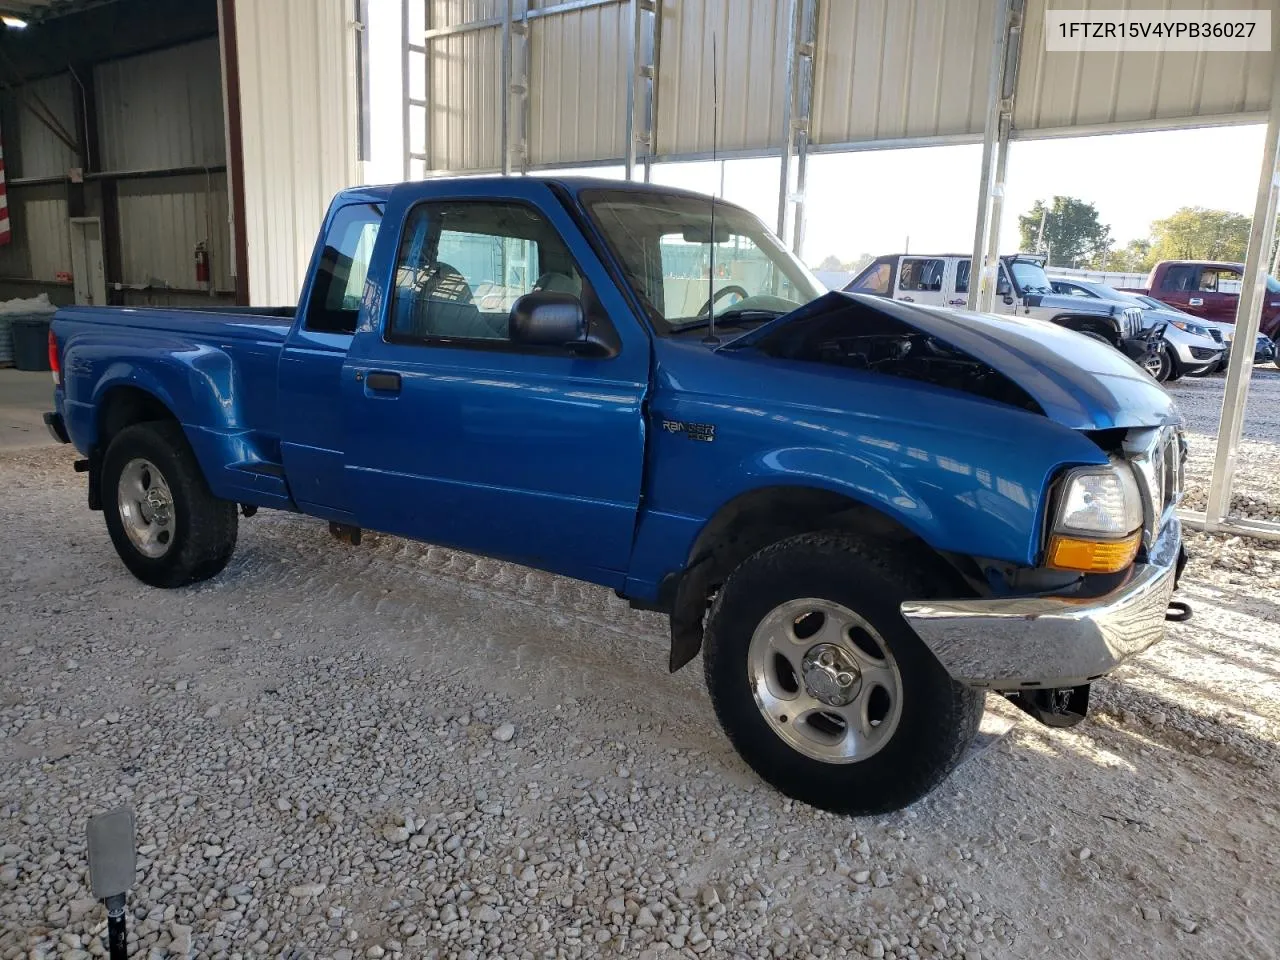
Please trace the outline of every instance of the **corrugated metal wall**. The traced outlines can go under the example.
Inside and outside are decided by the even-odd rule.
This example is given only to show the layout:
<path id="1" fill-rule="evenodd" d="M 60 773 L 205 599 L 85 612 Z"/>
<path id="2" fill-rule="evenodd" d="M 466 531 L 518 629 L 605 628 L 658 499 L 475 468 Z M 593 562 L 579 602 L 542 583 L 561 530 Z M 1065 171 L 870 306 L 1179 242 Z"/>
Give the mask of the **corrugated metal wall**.
<path id="1" fill-rule="evenodd" d="M 194 274 L 193 249 L 202 240 L 209 245 L 212 277 L 216 290 L 224 291 L 232 289 L 230 240 L 228 226 L 228 198 L 225 174 L 207 175 L 196 175 L 121 181 L 118 187 L 118 206 L 122 279 L 126 284 L 148 284 L 158 280 L 176 288 L 195 289 L 197 285 Z"/>
<path id="2" fill-rule="evenodd" d="M 71 75 L 65 73 L 28 83 L 17 91 L 8 92 L 7 97 L 13 104 L 12 116 L 16 122 L 16 143 L 10 143 L 9 130 L 5 130 L 6 172 L 10 178 L 64 176 L 72 166 L 79 165 L 75 153 L 27 108 L 22 105 L 23 91 L 38 106 L 40 100 L 66 130 L 75 137 L 73 94 L 79 94 L 79 87 L 74 87 Z"/>
<path id="3" fill-rule="evenodd" d="M 71 271 L 69 224 L 64 190 L 61 184 L 24 186 L 9 191 L 9 207 L 13 238 L 10 243 L 0 247 L 0 277 L 53 281 L 57 273 Z"/>
<path id="4" fill-rule="evenodd" d="M 243 137 L 246 230 L 251 301 L 258 304 L 291 304 L 297 301 L 314 238 L 333 193 L 357 181 L 356 147 L 357 137 L 351 9 L 347 0 L 237 0 L 235 24 Z"/>
<path id="5" fill-rule="evenodd" d="M 626 107 L 626 83 L 631 25 L 629 4 L 619 3 L 530 20 L 530 114 L 529 147 L 531 164 L 565 163 L 604 157 L 622 157 L 625 152 Z"/>
<path id="6" fill-rule="evenodd" d="M 430 89 L 432 93 L 427 132 L 428 167 L 455 170 L 493 170 L 501 167 L 501 69 L 502 27 L 492 27 L 432 39 L 427 42 Z"/>
<path id="7" fill-rule="evenodd" d="M 716 34 L 719 94 L 719 150 L 778 147 L 781 143 L 789 4 L 784 0 L 662 0 L 661 29 L 662 34 L 658 89 L 657 152 L 663 154 L 708 152 L 712 146 L 712 34 Z M 592 85 L 593 77 L 583 77 L 581 83 Z"/>
<path id="8" fill-rule="evenodd" d="M 983 132 L 996 0 L 842 0 L 820 4 L 813 116 L 813 142 L 823 144 Z"/>
<path id="9" fill-rule="evenodd" d="M 98 65 L 95 69 L 99 139 L 102 156 L 99 167 L 115 171 L 147 170 L 225 164 L 225 141 L 222 108 L 220 55 L 216 37 Z"/>
<path id="10" fill-rule="evenodd" d="M 1044 30 L 1046 0 L 1028 0 L 1013 126 L 1028 131 L 1108 123 L 1145 123 L 1162 120 L 1173 121 L 1265 110 L 1269 107 L 1271 54 L 1222 52 L 1194 54 L 1046 52 Z M 1130 0 L 1123 4 L 1106 4 L 1133 9 L 1271 9 L 1274 0 Z M 1082 0 L 1053 0 L 1052 9 L 1100 7 Z"/>
<path id="11" fill-rule="evenodd" d="M 819 0 L 811 144 L 821 146 L 949 137 L 980 137 L 983 132 L 995 13 L 1001 0 Z M 1049 0 L 1027 0 L 1014 125 L 1019 136 L 1106 124 L 1188 126 L 1199 118 L 1248 115 L 1268 108 L 1270 54 L 1046 53 L 1042 26 Z M 709 153 L 713 143 L 711 116 L 711 37 L 715 34 L 719 51 L 720 150 L 767 153 L 781 147 L 790 0 L 661 0 L 661 54 L 658 70 L 657 154 L 668 158 Z M 533 164 L 619 160 L 625 152 L 625 93 L 631 25 L 629 3 L 561 12 L 531 21 L 530 158 Z M 499 168 L 501 28 L 492 26 L 429 41 L 430 125 L 419 124 L 417 143 L 428 125 L 432 169 L 462 173 Z M 1273 0 L 1053 0 L 1053 7 L 1151 9 L 1268 9 Z M 505 0 L 427 0 L 431 28 L 502 18 Z M 542 0 L 531 8 L 547 8 L 554 0 Z M 406 0 L 416 12 L 423 0 Z"/>

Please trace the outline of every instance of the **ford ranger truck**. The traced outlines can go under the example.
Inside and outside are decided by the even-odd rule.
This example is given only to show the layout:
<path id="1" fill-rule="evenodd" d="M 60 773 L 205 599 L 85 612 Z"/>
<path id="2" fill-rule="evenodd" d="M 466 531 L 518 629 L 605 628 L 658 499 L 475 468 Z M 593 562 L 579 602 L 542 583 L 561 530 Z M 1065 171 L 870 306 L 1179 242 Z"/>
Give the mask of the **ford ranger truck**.
<path id="1" fill-rule="evenodd" d="M 669 615 L 671 670 L 699 655 L 716 714 L 733 745 L 761 777 L 795 798 L 846 814 L 896 810 L 929 792 L 958 764 L 979 723 L 987 690 L 1005 694 L 1043 721 L 1065 725 L 1084 716 L 1090 683 L 1161 638 L 1182 555 L 1178 516 L 1184 454 L 1179 414 L 1166 393 L 1111 347 L 1020 316 L 985 316 L 824 290 L 751 213 L 694 193 L 592 179 L 480 178 L 351 189 L 338 195 L 325 218 L 297 309 L 198 310 L 73 307 L 56 313 L 50 345 L 57 387 L 49 428 L 82 453 L 89 508 L 101 510 L 121 561 L 143 583 L 171 589 L 216 576 L 233 556 L 239 523 L 263 507 L 312 514 L 351 542 L 365 528 L 503 559 L 610 588 L 637 606 Z"/>
<path id="2" fill-rule="evenodd" d="M 1034 254 L 1018 254 L 1000 257 L 994 312 L 1047 321 L 1108 343 L 1138 363 L 1154 370 L 1163 349 L 1159 330 L 1149 329 L 1141 308 L 1130 301 L 1084 300 L 1057 294 L 1045 272 L 1045 256 Z M 913 303 L 963 308 L 967 304 L 972 257 L 961 254 L 929 255 L 892 254 L 876 258 L 843 288 L 848 292 L 873 294 Z"/>

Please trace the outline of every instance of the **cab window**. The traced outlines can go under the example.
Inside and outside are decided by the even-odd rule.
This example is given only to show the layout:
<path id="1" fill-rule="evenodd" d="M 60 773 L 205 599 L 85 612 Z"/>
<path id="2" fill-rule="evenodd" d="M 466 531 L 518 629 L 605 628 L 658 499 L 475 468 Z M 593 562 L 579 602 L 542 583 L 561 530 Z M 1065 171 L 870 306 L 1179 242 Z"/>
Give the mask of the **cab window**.
<path id="1" fill-rule="evenodd" d="M 968 293 L 971 269 L 971 260 L 962 260 L 957 261 L 956 270 L 955 289 L 957 293 Z"/>
<path id="2" fill-rule="evenodd" d="M 321 254 L 308 304 L 304 325 L 306 329 L 317 332 L 354 334 L 373 247 L 383 218 L 383 204 L 355 203 L 338 208 L 330 225 Z"/>
<path id="3" fill-rule="evenodd" d="M 854 292 L 885 296 L 889 296 L 892 273 L 891 263 L 881 262 L 870 266 L 845 289 L 849 292 Z"/>
<path id="4" fill-rule="evenodd" d="M 1201 270 L 1198 289 L 1202 292 L 1211 292 L 1233 294 L 1239 294 L 1241 287 L 1241 272 L 1230 268 L 1216 267 L 1206 267 Z"/>
<path id="5" fill-rule="evenodd" d="M 945 261 L 939 258 L 902 258 L 899 279 L 899 290 L 913 292 L 941 292 Z"/>
<path id="6" fill-rule="evenodd" d="M 420 203 L 409 214 L 401 241 L 396 265 L 394 297 L 386 336 L 398 342 L 425 342 L 438 340 L 509 341 L 509 314 L 517 299 L 535 290 L 572 294 L 588 304 L 592 296 L 558 231 L 537 212 L 523 203 L 469 202 Z"/>

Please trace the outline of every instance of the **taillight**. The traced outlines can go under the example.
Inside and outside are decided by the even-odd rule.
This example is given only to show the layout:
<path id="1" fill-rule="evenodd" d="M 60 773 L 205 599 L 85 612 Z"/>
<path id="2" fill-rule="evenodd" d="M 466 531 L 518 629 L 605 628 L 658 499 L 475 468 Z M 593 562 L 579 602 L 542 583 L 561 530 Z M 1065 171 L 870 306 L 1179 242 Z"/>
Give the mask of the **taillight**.
<path id="1" fill-rule="evenodd" d="M 51 373 L 55 386 L 61 386 L 62 378 L 61 379 L 60 361 L 58 343 L 55 335 L 51 328 L 48 337 L 48 357 Z"/>

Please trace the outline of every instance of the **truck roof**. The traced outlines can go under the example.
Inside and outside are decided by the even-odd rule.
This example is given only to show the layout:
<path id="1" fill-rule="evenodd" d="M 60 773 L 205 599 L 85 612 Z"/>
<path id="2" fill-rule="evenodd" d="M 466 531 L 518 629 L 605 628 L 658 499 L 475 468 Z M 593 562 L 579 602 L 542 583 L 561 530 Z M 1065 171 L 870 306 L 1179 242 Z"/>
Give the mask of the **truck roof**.
<path id="1" fill-rule="evenodd" d="M 708 195 L 694 191 L 654 184 L 597 177 L 579 176 L 539 176 L 534 178 L 558 185 L 575 194 L 581 191 L 591 189 L 623 190 L 639 193 L 660 194 L 666 196 L 675 195 L 704 200 L 711 199 Z M 396 188 L 407 185 L 425 187 L 430 184 L 450 181 L 459 178 L 433 178 L 426 180 L 346 188 L 337 195 L 343 199 L 359 202 L 386 202 Z M 495 175 L 491 176 L 465 178 L 469 184 L 498 184 L 510 178 Z M 717 198 L 721 204 L 730 202 Z"/>

